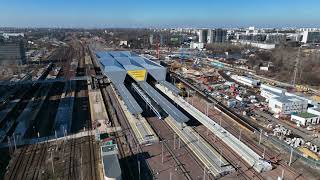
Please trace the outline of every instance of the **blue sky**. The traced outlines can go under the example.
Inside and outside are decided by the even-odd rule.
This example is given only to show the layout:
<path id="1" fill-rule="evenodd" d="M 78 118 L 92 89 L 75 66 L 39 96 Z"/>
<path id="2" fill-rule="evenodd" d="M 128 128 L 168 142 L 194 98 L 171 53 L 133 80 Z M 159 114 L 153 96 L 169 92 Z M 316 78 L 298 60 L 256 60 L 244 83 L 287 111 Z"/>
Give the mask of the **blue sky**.
<path id="1" fill-rule="evenodd" d="M 21 27 L 79 27 L 90 28 L 97 27 L 101 28 L 106 27 L 246 27 L 252 25 L 259 27 L 320 27 L 320 0 L 191 0 L 89 0 L 0 0 L 0 26 Z"/>

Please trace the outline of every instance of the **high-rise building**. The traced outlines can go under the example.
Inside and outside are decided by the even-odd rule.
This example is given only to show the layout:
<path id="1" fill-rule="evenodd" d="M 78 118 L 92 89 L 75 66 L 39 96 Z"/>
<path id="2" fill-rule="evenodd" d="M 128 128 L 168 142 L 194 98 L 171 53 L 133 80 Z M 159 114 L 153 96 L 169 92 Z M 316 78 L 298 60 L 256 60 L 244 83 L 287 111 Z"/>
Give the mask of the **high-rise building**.
<path id="1" fill-rule="evenodd" d="M 12 65 L 17 64 L 15 65 L 27 63 L 26 62 L 26 59 L 24 46 L 23 41 L 19 41 L 21 42 L 4 42 L 0 43 L 0 65 Z"/>
<path id="2" fill-rule="evenodd" d="M 320 31 L 304 31 L 303 33 L 302 42 L 305 43 L 320 43 Z"/>
<path id="3" fill-rule="evenodd" d="M 207 29 L 203 29 L 199 30 L 199 43 L 207 43 L 208 31 Z"/>
<path id="4" fill-rule="evenodd" d="M 150 34 L 149 38 L 149 42 L 152 46 L 154 39 L 153 34 Z"/>
<path id="5" fill-rule="evenodd" d="M 221 29 L 217 29 L 213 30 L 209 30 L 208 32 L 207 39 L 207 43 L 213 43 L 217 42 L 218 43 L 225 42 L 227 39 L 227 30 Z"/>
<path id="6" fill-rule="evenodd" d="M 215 39 L 215 31 L 213 30 L 208 30 L 207 43 L 213 43 Z"/>
<path id="7" fill-rule="evenodd" d="M 221 29 L 216 29 L 215 32 L 215 42 L 225 42 L 227 37 L 227 30 Z"/>

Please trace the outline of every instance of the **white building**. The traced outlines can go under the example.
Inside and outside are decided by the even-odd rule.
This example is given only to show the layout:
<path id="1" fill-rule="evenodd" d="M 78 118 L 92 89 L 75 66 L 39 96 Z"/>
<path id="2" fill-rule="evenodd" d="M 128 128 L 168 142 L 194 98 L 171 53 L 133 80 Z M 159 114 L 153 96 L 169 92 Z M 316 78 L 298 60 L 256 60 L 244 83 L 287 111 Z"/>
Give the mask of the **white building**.
<path id="1" fill-rule="evenodd" d="M 190 49 L 199 49 L 199 50 L 204 48 L 204 43 L 200 43 L 192 42 L 190 44 Z"/>
<path id="2" fill-rule="evenodd" d="M 300 42 L 307 43 L 319 43 L 320 41 L 320 31 L 304 31 L 302 34 L 302 41 Z"/>
<path id="3" fill-rule="evenodd" d="M 121 46 L 128 46 L 128 41 L 122 40 L 121 40 L 119 44 Z"/>
<path id="4" fill-rule="evenodd" d="M 5 38 L 16 37 L 20 37 L 18 36 L 24 37 L 24 33 L 4 33 L 1 35 Z"/>
<path id="5" fill-rule="evenodd" d="M 261 94 L 260 95 L 265 98 L 266 98 L 267 103 L 271 97 L 272 98 L 284 96 L 284 95 L 286 91 L 286 89 L 279 88 L 271 86 L 265 84 L 261 84 L 260 88 L 261 92 Z"/>
<path id="6" fill-rule="evenodd" d="M 307 112 L 313 114 L 318 115 L 316 116 L 320 116 L 320 108 L 308 108 Z"/>
<path id="7" fill-rule="evenodd" d="M 296 115 L 292 115 L 291 117 L 291 121 L 293 121 L 300 125 L 305 126 L 319 124 L 320 121 L 320 117 L 317 115 L 306 112 L 302 113 L 300 113 Z"/>
<path id="8" fill-rule="evenodd" d="M 248 77 L 235 75 L 231 75 L 231 78 L 237 82 L 244 85 L 251 87 L 255 87 L 259 85 L 260 83 L 260 81 L 258 80 L 253 79 Z"/>
<path id="9" fill-rule="evenodd" d="M 252 47 L 256 47 L 262 49 L 268 49 L 266 50 L 274 49 L 276 46 L 276 44 L 275 44 L 259 43 L 250 41 L 242 40 L 240 40 L 239 43 L 245 45 L 251 45 Z"/>
<path id="10" fill-rule="evenodd" d="M 288 96 L 281 96 L 279 97 L 270 98 L 269 101 L 269 105 L 268 103 L 269 109 L 270 111 L 277 114 L 283 114 L 288 115 L 294 113 L 306 112 L 307 111 L 308 103 L 307 101 L 294 97 Z"/>
<path id="11" fill-rule="evenodd" d="M 283 94 L 277 93 L 273 91 L 266 89 L 261 89 L 261 91 L 260 95 L 266 99 L 266 102 L 270 101 L 269 100 L 269 99 L 283 96 Z"/>
<path id="12" fill-rule="evenodd" d="M 283 94 L 288 91 L 285 89 L 275 87 L 264 84 L 261 84 L 260 89 L 263 90 L 261 89 L 266 89 L 276 93 Z"/>

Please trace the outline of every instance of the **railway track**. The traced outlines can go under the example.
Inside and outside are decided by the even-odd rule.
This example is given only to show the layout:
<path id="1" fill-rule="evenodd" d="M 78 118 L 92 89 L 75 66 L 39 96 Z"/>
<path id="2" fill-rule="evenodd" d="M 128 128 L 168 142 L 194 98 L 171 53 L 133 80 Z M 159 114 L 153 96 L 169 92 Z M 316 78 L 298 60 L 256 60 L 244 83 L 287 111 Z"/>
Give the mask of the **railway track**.
<path id="1" fill-rule="evenodd" d="M 23 179 L 25 176 L 25 174 L 28 174 L 29 169 L 32 163 L 35 156 L 36 156 L 36 152 L 38 148 L 38 146 L 41 146 L 37 144 L 29 147 L 32 149 L 28 152 L 27 150 L 27 153 L 31 153 L 32 154 L 28 154 L 24 155 L 28 158 L 22 163 L 22 169 L 16 178 L 17 179 Z"/>
<path id="2" fill-rule="evenodd" d="M 9 180 L 15 180 L 17 176 L 19 171 L 18 170 L 20 167 L 23 161 L 26 156 L 25 155 L 28 149 L 28 147 L 23 148 L 21 149 L 19 154 L 17 158 L 17 160 L 13 161 L 16 163 L 14 163 L 12 171 L 9 172 L 9 175 L 5 176 L 8 177 L 4 179 Z"/>
<path id="3" fill-rule="evenodd" d="M 90 162 L 91 166 L 90 164 L 90 176 L 93 180 L 98 179 L 97 177 L 96 166 L 95 168 L 96 163 L 96 159 L 95 146 L 93 142 L 95 140 L 91 137 L 93 136 L 91 134 L 89 137 L 88 135 L 89 146 Z"/>
<path id="4" fill-rule="evenodd" d="M 119 108 L 117 104 L 113 98 L 112 99 L 113 95 L 111 90 L 109 85 L 107 88 L 101 89 L 102 91 L 103 96 L 110 118 L 108 119 L 112 120 L 112 122 L 114 127 L 120 126 L 124 129 L 123 130 L 115 133 L 115 140 L 118 145 L 118 148 L 120 157 L 120 161 L 121 169 L 126 169 L 123 174 L 123 178 L 128 180 L 136 178 L 129 164 L 130 163 L 127 157 L 129 157 L 134 154 L 133 153 L 129 146 L 127 145 L 127 141 L 125 137 L 125 133 L 121 132 L 129 128 L 125 126 L 125 124 L 121 126 L 119 118 L 124 118 L 119 114 L 117 112 L 117 108 Z M 109 105 L 113 104 L 112 105 L 112 106 Z"/>
<path id="5" fill-rule="evenodd" d="M 37 162 L 36 168 L 33 174 L 32 179 L 40 179 L 42 178 L 40 172 L 41 172 L 40 169 L 44 168 L 43 165 L 45 162 L 46 155 L 49 145 L 49 143 L 40 144 L 44 147 L 41 147 L 41 149 L 39 159 Z"/>
<path id="6" fill-rule="evenodd" d="M 207 142 L 212 145 L 212 147 L 216 149 L 217 151 L 221 153 L 221 155 L 227 159 L 229 163 L 233 165 L 239 173 L 244 179 L 250 180 L 253 178 L 262 180 L 264 179 L 261 175 L 260 173 L 256 172 L 253 168 L 248 165 L 246 161 L 245 161 L 239 156 L 228 146 L 220 139 L 218 137 L 214 137 L 214 138 L 211 136 L 210 135 L 216 136 L 211 133 L 206 135 L 205 134 L 205 133 L 198 130 L 197 128 L 193 127 L 194 130 L 198 133 L 199 133 L 202 138 L 206 139 Z M 246 172 L 239 167 L 240 165 L 240 161 L 241 163 L 241 164 L 245 166 L 251 175 L 248 175 L 248 172 Z M 199 126 L 202 126 L 207 129 L 207 128 L 202 125 Z M 228 151 L 229 153 L 226 152 Z"/>
<path id="7" fill-rule="evenodd" d="M 181 161 L 180 158 L 182 158 L 180 155 L 180 157 L 175 154 L 173 149 L 171 148 L 166 140 L 168 139 L 168 137 L 164 137 L 164 133 L 161 133 L 160 128 L 150 121 L 150 118 L 146 118 L 149 123 L 154 130 L 157 135 L 163 144 L 164 146 L 172 157 L 176 165 L 181 171 L 186 179 L 191 180 L 193 179 L 190 174 L 191 171 L 187 170 L 184 165 Z M 202 168 L 201 163 L 196 157 L 192 156 L 199 167 L 200 170 Z M 168 131 L 173 131 L 166 123 L 161 120 L 163 125 L 164 126 L 165 126 Z M 192 155 L 192 153 L 189 148 L 185 147 L 185 148 L 188 152 L 188 153 Z M 153 116 L 153 115 L 150 111 L 150 115 Z"/>
<path id="8" fill-rule="evenodd" d="M 265 159 L 272 159 L 279 155 L 278 154 L 268 148 L 264 148 L 264 146 L 262 145 L 258 145 L 258 143 L 254 140 L 246 135 L 247 134 L 241 134 L 240 136 L 240 129 L 237 128 L 233 126 L 234 124 L 233 120 L 229 118 L 223 118 L 221 117 L 225 117 L 220 113 L 218 113 L 209 108 L 209 117 L 214 121 L 219 124 L 219 120 L 215 117 L 217 117 L 221 118 L 221 124 L 224 128 L 236 137 L 237 137 L 241 136 L 240 140 L 246 144 L 257 153 L 261 155 L 261 157 L 264 152 L 264 155 Z M 295 171 L 282 161 L 279 162 L 275 164 L 277 164 L 287 171 L 291 172 L 293 175 L 294 173 L 297 178 L 299 176 Z M 259 175 L 261 176 L 258 172 L 253 173 L 258 176 Z M 204 110 L 197 108 L 201 111 L 203 111 Z M 259 177 L 262 178 L 264 177 Z"/>
<path id="9" fill-rule="evenodd" d="M 110 113 L 117 117 L 113 119 L 114 126 L 122 126 L 122 131 L 116 133 L 116 140 L 119 147 L 120 158 L 124 158 L 125 163 L 121 163 L 126 167 L 121 169 L 131 170 L 129 171 L 125 171 L 124 178 L 127 179 L 139 179 L 139 174 L 141 179 L 154 179 L 154 176 L 152 172 L 147 170 L 152 170 L 148 163 L 145 159 L 141 158 L 139 154 L 143 152 L 143 147 L 139 143 L 134 134 L 128 122 L 120 104 L 115 96 L 117 96 L 110 85 L 104 89 L 108 96 L 110 101 L 109 102 L 113 105 L 114 111 Z M 140 171 L 139 173 L 138 160 L 140 163 Z M 144 168 L 141 166 L 145 166 Z"/>
<path id="10" fill-rule="evenodd" d="M 241 116 L 231 111 L 225 106 L 221 103 L 215 99 L 199 90 L 191 84 L 185 80 L 177 74 L 173 72 L 171 72 L 172 75 L 180 81 L 182 82 L 188 87 L 192 89 L 203 98 L 209 102 L 213 102 L 214 103 L 216 107 L 229 116 L 233 119 L 238 123 L 245 127 L 248 130 L 254 133 L 254 132 L 258 132 L 261 130 L 254 125 Z"/>
<path id="11" fill-rule="evenodd" d="M 71 140 L 70 147 L 70 154 L 69 159 L 68 163 L 69 161 L 67 168 L 68 166 L 68 174 L 67 172 L 68 178 L 66 179 L 70 180 L 74 178 L 74 179 L 78 178 L 76 176 L 76 164 L 75 159 L 76 159 L 75 155 L 76 157 L 75 147 L 76 143 L 76 139 L 72 138 Z"/>

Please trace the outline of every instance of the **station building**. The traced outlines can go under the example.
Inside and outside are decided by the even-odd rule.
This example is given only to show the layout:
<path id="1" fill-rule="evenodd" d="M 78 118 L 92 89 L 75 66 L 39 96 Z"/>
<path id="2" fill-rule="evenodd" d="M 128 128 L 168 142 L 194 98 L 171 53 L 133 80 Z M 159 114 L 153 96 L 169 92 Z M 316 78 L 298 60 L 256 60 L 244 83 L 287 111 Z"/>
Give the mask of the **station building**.
<path id="1" fill-rule="evenodd" d="M 182 123 L 186 122 L 190 119 L 179 110 L 153 87 L 153 84 L 158 83 L 166 87 L 172 91 L 177 93 L 181 90 L 178 89 L 170 83 L 166 81 L 166 75 L 167 71 L 166 68 L 157 63 L 146 58 L 138 55 L 133 52 L 127 51 L 96 51 L 95 54 L 98 62 L 105 75 L 109 78 L 130 112 L 134 115 L 140 115 L 143 111 L 141 107 L 130 91 L 132 89 L 138 88 L 145 94 L 154 102 L 159 105 L 164 112 L 168 115 L 172 116 L 175 120 Z"/>

